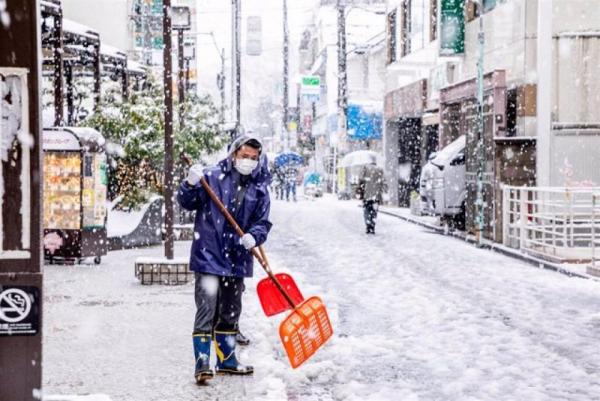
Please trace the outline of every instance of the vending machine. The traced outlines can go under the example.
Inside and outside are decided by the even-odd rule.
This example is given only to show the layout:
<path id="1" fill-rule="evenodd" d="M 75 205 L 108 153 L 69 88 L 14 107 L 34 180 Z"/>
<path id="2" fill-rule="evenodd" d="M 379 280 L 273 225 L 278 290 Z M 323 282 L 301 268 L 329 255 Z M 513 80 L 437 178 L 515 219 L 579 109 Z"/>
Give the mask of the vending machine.
<path id="1" fill-rule="evenodd" d="M 78 263 L 87 258 L 93 257 L 96 264 L 101 263 L 101 256 L 106 255 L 108 246 L 106 225 L 107 217 L 106 201 L 107 191 L 107 169 L 104 137 L 97 131 L 91 128 L 77 127 L 44 128 L 43 136 L 44 166 L 43 198 L 44 217 L 43 221 L 44 235 L 43 241 L 45 258 L 51 263 L 58 261 L 74 261 Z"/>

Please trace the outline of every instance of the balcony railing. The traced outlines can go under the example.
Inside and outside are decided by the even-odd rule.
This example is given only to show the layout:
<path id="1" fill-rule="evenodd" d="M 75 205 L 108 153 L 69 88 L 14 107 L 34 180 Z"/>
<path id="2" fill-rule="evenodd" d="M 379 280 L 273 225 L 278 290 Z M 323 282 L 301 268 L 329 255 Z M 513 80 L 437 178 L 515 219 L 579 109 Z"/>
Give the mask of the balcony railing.
<path id="1" fill-rule="evenodd" d="M 600 188 L 522 187 L 504 186 L 503 191 L 503 245 L 558 263 L 594 263 L 600 255 L 596 255 L 596 247 L 600 246 Z"/>

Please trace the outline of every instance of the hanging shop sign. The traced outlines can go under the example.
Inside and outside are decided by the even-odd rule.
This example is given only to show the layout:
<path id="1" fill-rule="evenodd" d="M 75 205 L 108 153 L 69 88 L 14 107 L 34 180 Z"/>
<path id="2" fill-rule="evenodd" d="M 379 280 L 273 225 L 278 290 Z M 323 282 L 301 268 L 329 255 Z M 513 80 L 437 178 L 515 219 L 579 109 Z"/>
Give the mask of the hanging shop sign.
<path id="1" fill-rule="evenodd" d="M 450 56 L 463 54 L 465 49 L 465 21 L 464 10 L 465 0 L 441 0 L 440 15 L 440 56 Z"/>
<path id="2" fill-rule="evenodd" d="M 302 76 L 301 79 L 300 92 L 302 97 L 307 100 L 315 102 L 320 100 L 321 87 L 320 76 Z"/>
<path id="3" fill-rule="evenodd" d="M 260 56 L 262 53 L 262 20 L 260 16 L 249 16 L 247 19 L 246 50 L 247 55 L 252 56 Z"/>

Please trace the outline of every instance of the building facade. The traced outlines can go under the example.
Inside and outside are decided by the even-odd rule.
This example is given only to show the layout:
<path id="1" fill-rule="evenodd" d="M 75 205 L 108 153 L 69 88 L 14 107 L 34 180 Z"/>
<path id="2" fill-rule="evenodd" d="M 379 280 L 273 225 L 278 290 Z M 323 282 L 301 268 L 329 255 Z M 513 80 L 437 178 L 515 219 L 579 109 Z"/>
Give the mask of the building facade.
<path id="1" fill-rule="evenodd" d="M 347 84 L 346 88 L 348 117 L 346 135 L 342 134 L 338 127 L 339 101 L 338 80 L 338 31 L 337 10 L 334 4 L 321 3 L 314 13 L 313 24 L 309 25 L 303 34 L 300 46 L 299 76 L 318 76 L 320 80 L 320 92 L 318 97 L 310 96 L 306 97 L 299 91 L 299 137 L 310 136 L 314 142 L 314 159 L 311 166 L 326 177 L 330 189 L 334 189 L 334 185 L 336 166 L 343 155 L 354 150 L 367 148 L 381 149 L 381 117 L 383 105 L 381 94 L 384 88 L 385 66 L 384 19 L 382 2 L 368 2 L 347 7 L 345 11 L 345 28 L 347 44 L 346 67 Z"/>
<path id="2" fill-rule="evenodd" d="M 430 152 L 443 147 L 461 135 L 467 136 L 466 165 L 467 174 L 466 227 L 472 233 L 477 232 L 476 215 L 477 168 L 483 160 L 484 237 L 498 241 L 502 239 L 502 186 L 507 185 L 535 185 L 554 186 L 599 184 L 600 166 L 595 154 L 600 147 L 599 99 L 596 95 L 600 82 L 594 75 L 591 65 L 597 65 L 600 48 L 600 11 L 594 1 L 555 0 L 541 3 L 537 0 L 484 0 L 482 9 L 470 0 L 388 0 L 387 41 L 388 54 L 384 144 L 386 149 L 386 169 L 392 183 L 391 190 L 392 204 L 407 205 L 411 191 L 417 190 L 419 172 Z M 483 56 L 484 127 L 483 132 L 483 159 L 478 158 L 479 140 L 477 120 L 477 69 L 481 48 Z M 479 42 L 481 21 L 483 29 L 483 43 Z"/>

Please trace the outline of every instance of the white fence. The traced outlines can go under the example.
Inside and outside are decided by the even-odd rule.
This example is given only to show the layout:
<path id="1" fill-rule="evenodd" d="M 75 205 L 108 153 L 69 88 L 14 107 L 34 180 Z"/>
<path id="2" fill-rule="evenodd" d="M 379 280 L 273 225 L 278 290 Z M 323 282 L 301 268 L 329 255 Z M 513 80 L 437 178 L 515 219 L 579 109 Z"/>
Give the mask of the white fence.
<path id="1" fill-rule="evenodd" d="M 554 262 L 568 262 L 579 263 L 595 261 L 600 255 L 596 256 L 596 247 L 600 246 L 600 188 L 518 187 L 504 186 L 503 191 L 503 244 Z"/>

